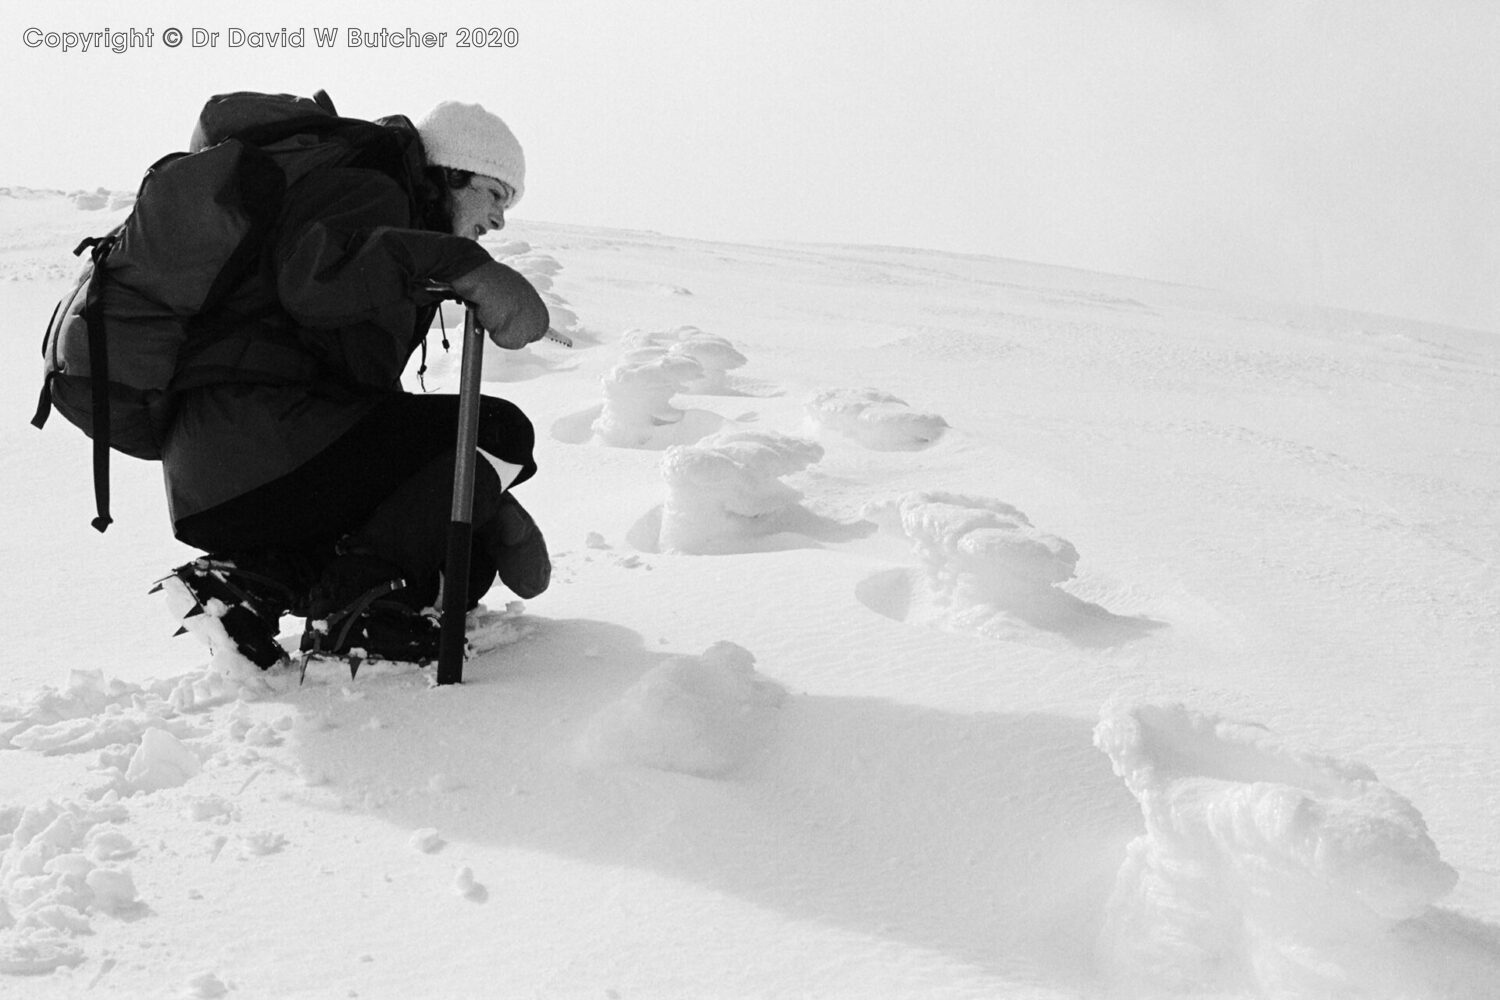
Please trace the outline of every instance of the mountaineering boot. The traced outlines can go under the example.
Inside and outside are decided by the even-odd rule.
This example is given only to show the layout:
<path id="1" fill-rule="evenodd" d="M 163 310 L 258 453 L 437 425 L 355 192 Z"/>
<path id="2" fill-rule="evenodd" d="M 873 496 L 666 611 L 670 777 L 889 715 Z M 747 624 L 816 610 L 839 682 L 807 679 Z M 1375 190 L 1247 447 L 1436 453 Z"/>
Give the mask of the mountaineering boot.
<path id="1" fill-rule="evenodd" d="M 408 596 L 407 583 L 396 566 L 377 557 L 361 554 L 345 554 L 332 561 L 310 595 L 307 624 L 301 642 L 301 651 L 307 656 L 335 656 L 349 658 L 352 675 L 364 659 L 392 660 L 421 664 L 437 660 L 440 628 L 436 618 L 412 606 L 401 598 Z"/>
<path id="2" fill-rule="evenodd" d="M 171 590 L 176 605 L 182 609 L 183 630 L 195 633 L 216 653 L 230 647 L 263 670 L 287 661 L 287 654 L 276 640 L 281 616 L 295 600 L 290 591 L 275 580 L 241 569 L 233 560 L 204 556 L 178 567 L 159 582 L 157 589 Z"/>
<path id="3" fill-rule="evenodd" d="M 541 531 L 530 515 L 508 490 L 501 495 L 496 516 L 498 542 L 489 549 L 501 582 L 523 600 L 533 598 L 546 590 L 550 582 L 551 564 L 546 544 Z"/>
<path id="4" fill-rule="evenodd" d="M 349 608 L 326 619 L 310 620 L 302 641 L 301 651 L 310 656 L 336 656 L 349 658 L 352 674 L 357 672 L 359 662 L 367 659 L 406 662 L 420 665 L 437 661 L 441 628 L 436 617 L 410 608 L 400 602 L 375 598 L 358 602 Z"/>

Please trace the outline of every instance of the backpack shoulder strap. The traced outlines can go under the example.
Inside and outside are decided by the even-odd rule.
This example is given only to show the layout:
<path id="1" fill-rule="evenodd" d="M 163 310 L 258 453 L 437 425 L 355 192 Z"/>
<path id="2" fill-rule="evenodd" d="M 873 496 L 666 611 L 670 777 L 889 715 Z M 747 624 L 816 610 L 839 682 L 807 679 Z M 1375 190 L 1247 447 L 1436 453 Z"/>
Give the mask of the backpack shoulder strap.
<path id="1" fill-rule="evenodd" d="M 75 255 L 90 247 L 93 267 L 84 308 L 84 316 L 87 328 L 93 427 L 93 447 L 92 452 L 96 515 L 91 524 L 98 532 L 104 532 L 112 522 L 110 511 L 110 394 L 108 378 L 108 355 L 104 326 L 102 287 L 108 268 L 104 265 L 118 238 L 118 231 L 103 237 L 93 237 L 79 244 Z"/>

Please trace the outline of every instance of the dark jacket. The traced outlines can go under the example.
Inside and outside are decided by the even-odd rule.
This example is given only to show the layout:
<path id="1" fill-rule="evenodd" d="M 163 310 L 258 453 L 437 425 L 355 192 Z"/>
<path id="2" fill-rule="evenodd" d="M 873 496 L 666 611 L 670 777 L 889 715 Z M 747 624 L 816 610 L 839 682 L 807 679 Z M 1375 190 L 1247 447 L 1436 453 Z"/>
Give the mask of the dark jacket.
<path id="1" fill-rule="evenodd" d="M 421 344 L 435 312 L 437 297 L 422 288 L 429 281 L 449 282 L 492 259 L 474 241 L 421 227 L 422 207 L 385 174 L 367 169 L 343 168 L 315 172 L 290 188 L 262 266 L 205 325 L 181 358 L 175 383 L 181 398 L 163 449 L 163 464 L 173 524 L 290 473 L 348 430 L 368 412 L 379 395 L 402 391 L 399 379 L 411 354 Z"/>

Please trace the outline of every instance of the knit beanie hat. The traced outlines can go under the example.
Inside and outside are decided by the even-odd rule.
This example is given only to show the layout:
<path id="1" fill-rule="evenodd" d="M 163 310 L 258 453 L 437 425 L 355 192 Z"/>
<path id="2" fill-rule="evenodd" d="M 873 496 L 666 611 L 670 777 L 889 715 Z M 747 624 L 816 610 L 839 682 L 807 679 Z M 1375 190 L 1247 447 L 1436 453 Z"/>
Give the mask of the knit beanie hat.
<path id="1" fill-rule="evenodd" d="M 515 190 L 510 206 L 518 202 L 524 190 L 525 161 L 521 146 L 511 131 L 499 117 L 485 110 L 481 105 L 447 101 L 437 105 L 417 125 L 429 164 L 470 171 L 500 179 Z"/>

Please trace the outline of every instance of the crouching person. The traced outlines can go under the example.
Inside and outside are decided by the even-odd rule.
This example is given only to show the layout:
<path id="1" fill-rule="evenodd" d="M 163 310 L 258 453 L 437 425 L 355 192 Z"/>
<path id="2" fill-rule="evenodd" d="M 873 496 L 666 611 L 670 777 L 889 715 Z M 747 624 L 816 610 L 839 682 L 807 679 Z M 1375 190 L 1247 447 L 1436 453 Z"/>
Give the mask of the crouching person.
<path id="1" fill-rule="evenodd" d="M 307 617 L 303 651 L 427 662 L 437 657 L 439 628 L 436 615 L 455 463 L 458 396 L 409 394 L 399 382 L 407 361 L 427 337 L 444 284 L 470 304 L 493 343 L 514 350 L 540 339 L 548 331 L 548 311 L 532 285 L 479 247 L 478 238 L 505 225 L 505 213 L 524 193 L 524 160 L 520 145 L 502 120 L 477 105 L 442 103 L 419 123 L 408 182 L 382 170 L 353 165 L 314 170 L 288 187 L 261 266 L 209 317 L 182 353 L 175 382 L 179 398 L 162 456 L 175 536 L 208 554 L 176 569 L 165 583 L 192 596 L 193 612 L 211 618 L 207 631 L 265 669 L 287 658 L 276 638 L 285 613 Z M 548 587 L 551 565 L 542 532 L 512 492 L 535 474 L 533 426 L 519 408 L 504 399 L 484 397 L 480 406 L 469 589 L 472 607 L 497 578 L 524 599 Z M 414 127 L 399 117 L 382 121 L 391 128 Z"/>

